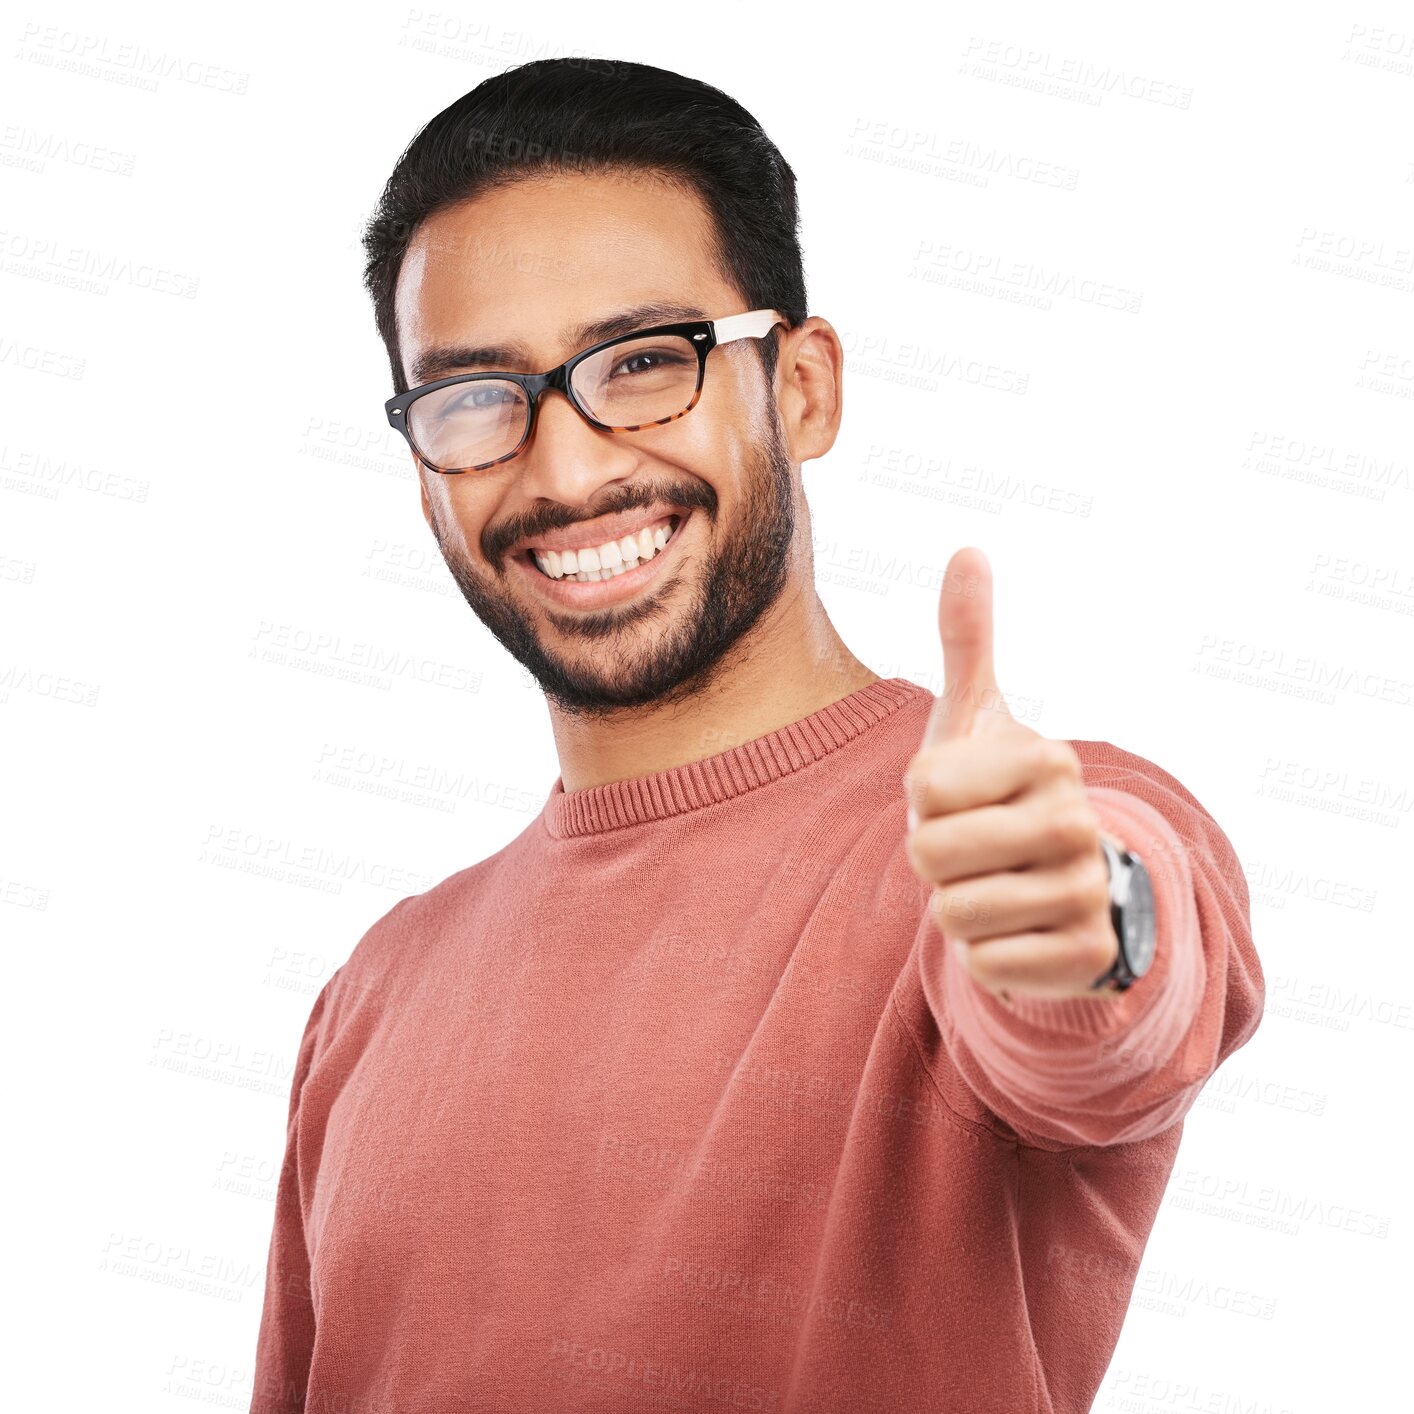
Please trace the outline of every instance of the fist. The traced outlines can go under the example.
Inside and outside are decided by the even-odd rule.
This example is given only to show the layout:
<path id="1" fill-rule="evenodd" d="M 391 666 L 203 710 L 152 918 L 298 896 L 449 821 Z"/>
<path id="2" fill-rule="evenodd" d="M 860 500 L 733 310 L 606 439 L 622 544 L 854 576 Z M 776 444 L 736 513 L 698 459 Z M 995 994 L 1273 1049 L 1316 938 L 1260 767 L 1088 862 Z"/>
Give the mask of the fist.
<path id="1" fill-rule="evenodd" d="M 939 625 L 944 661 L 944 692 L 935 701 L 920 748 L 905 770 L 904 789 L 910 805 L 907 850 L 911 866 L 932 888 L 929 913 L 974 982 L 1007 1001 L 1012 993 L 1045 998 L 1117 996 L 1111 989 L 1091 990 L 1119 954 L 1111 918 L 1107 870 L 1097 814 L 1083 788 L 1079 758 L 1066 741 L 1045 738 L 1013 718 L 997 686 L 993 665 L 992 577 L 983 552 L 971 547 L 958 550 L 949 563 L 940 597 Z"/>

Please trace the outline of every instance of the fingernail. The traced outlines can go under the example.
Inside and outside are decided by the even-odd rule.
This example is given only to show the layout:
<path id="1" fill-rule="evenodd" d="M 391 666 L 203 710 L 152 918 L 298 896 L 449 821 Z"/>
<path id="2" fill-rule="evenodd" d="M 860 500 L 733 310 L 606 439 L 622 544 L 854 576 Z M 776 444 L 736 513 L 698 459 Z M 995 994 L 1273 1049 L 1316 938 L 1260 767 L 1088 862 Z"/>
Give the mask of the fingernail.
<path id="1" fill-rule="evenodd" d="M 908 809 L 908 828 L 910 832 L 916 829 L 918 822 L 918 817 L 916 809 L 911 803 Z"/>

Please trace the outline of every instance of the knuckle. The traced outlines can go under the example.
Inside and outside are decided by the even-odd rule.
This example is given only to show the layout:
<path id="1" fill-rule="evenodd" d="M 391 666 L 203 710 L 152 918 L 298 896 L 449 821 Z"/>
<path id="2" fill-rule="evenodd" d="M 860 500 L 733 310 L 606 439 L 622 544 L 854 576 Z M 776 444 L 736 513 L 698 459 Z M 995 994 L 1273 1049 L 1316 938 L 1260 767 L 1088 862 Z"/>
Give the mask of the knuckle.
<path id="1" fill-rule="evenodd" d="M 1090 847 L 1094 843 L 1096 860 L 1100 860 L 1097 833 L 1098 817 L 1087 801 L 1081 800 L 1064 810 L 1066 839 L 1078 851 L 1085 851 L 1088 859 Z"/>
<path id="2" fill-rule="evenodd" d="M 1069 901 L 1077 911 L 1092 912 L 1107 911 L 1109 899 L 1108 874 L 1103 862 L 1086 855 L 1070 872 L 1068 885 Z"/>
<path id="3" fill-rule="evenodd" d="M 1104 929 L 1097 929 L 1087 935 L 1083 952 L 1087 971 L 1094 977 L 1100 976 L 1113 964 L 1118 954 L 1118 940 L 1107 924 Z"/>
<path id="4" fill-rule="evenodd" d="M 1091 863 L 1089 888 L 1091 906 L 1097 911 L 1108 915 L 1110 900 L 1110 886 L 1108 869 L 1103 862 Z"/>
<path id="5" fill-rule="evenodd" d="M 1084 878 L 1074 868 L 1063 872 L 1060 888 L 1062 905 L 1068 915 L 1076 915 L 1083 912 L 1087 903 L 1089 891 Z"/>
<path id="6" fill-rule="evenodd" d="M 1066 776 L 1078 779 L 1080 775 L 1080 764 L 1078 756 L 1072 747 L 1064 740 L 1042 737 L 1033 744 L 1033 759 L 1038 770 L 1051 775 Z"/>
<path id="7" fill-rule="evenodd" d="M 1037 736 L 1030 740 L 1026 747 L 1028 762 L 1036 776 L 1049 773 L 1052 764 L 1052 739 Z"/>

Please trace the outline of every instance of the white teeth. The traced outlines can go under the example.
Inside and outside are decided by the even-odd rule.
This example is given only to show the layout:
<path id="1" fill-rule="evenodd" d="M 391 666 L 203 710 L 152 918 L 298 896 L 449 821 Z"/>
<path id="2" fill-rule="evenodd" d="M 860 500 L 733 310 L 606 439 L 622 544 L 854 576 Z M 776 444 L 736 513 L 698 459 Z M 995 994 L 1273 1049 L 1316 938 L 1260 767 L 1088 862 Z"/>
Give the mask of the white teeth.
<path id="1" fill-rule="evenodd" d="M 579 550 L 547 551 L 533 551 L 532 556 L 539 568 L 551 578 L 572 578 L 579 582 L 591 582 L 616 576 L 652 558 L 664 548 L 675 532 L 666 522 L 651 529 L 646 527 L 633 535 L 595 547 L 585 547 Z"/>

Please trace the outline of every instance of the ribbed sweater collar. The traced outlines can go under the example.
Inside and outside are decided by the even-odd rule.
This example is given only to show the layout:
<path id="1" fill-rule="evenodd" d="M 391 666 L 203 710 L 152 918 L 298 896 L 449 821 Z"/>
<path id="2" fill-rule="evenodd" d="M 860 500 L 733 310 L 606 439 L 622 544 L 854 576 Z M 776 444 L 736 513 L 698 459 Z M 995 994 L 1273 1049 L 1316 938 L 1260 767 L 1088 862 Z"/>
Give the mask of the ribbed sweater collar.
<path id="1" fill-rule="evenodd" d="M 758 788 L 822 759 L 909 703 L 929 694 L 925 688 L 896 676 L 875 681 L 798 720 L 745 743 L 694 762 L 641 776 L 567 792 L 558 776 L 540 816 L 547 831 L 554 838 L 586 836 L 700 809 Z"/>

